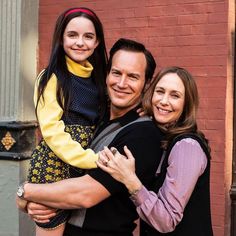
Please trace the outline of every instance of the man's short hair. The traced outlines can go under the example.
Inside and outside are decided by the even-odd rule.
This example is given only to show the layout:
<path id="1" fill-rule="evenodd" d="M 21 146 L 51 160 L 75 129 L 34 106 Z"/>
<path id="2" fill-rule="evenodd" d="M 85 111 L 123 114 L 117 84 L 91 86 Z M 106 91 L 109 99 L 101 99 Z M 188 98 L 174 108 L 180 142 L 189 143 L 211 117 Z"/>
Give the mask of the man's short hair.
<path id="1" fill-rule="evenodd" d="M 114 55 L 117 51 L 122 50 L 133 52 L 140 52 L 144 54 L 147 62 L 145 73 L 145 80 L 146 82 L 150 81 L 153 77 L 154 71 L 155 73 L 156 64 L 155 60 L 151 53 L 146 49 L 144 45 L 140 43 L 133 40 L 122 38 L 120 38 L 113 46 L 110 50 L 109 60 L 108 61 L 107 68 L 107 72 L 109 73 L 111 69 L 112 61 Z"/>

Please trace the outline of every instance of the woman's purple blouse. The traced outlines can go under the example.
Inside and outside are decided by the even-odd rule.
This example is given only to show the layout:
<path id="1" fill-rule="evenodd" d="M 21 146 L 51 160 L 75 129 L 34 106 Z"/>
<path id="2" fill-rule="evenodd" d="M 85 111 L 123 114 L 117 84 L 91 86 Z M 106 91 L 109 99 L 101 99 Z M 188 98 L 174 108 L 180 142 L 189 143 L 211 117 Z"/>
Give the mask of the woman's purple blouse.
<path id="1" fill-rule="evenodd" d="M 131 199 L 137 207 L 137 211 L 140 217 L 146 222 L 153 226 L 157 230 L 163 233 L 173 231 L 182 218 L 184 209 L 194 189 L 196 183 L 199 177 L 205 170 L 207 163 L 207 158 L 199 143 L 195 140 L 190 138 L 185 138 L 176 143 L 172 149 L 168 161 L 167 174 L 164 183 L 157 193 L 148 190 L 143 186 L 139 192 L 134 196 L 131 197 Z"/>

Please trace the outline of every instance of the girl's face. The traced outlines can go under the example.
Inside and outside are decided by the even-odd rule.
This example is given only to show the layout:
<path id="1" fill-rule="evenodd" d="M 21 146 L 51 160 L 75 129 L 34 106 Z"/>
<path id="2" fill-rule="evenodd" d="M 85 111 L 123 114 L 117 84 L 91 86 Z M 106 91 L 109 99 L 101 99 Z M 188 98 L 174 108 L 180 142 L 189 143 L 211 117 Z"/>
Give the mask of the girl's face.
<path id="1" fill-rule="evenodd" d="M 66 54 L 69 57 L 76 62 L 81 64 L 83 66 L 88 57 L 92 55 L 95 49 L 98 45 L 99 43 L 97 39 L 96 34 L 95 28 L 93 24 L 89 19 L 82 17 L 75 17 L 68 23 L 65 29 L 63 36 L 63 47 Z"/>
<path id="2" fill-rule="evenodd" d="M 159 123 L 164 125 L 169 124 L 171 124 L 177 121 L 180 117 L 182 113 L 184 108 L 185 96 L 185 88 L 183 83 L 179 76 L 175 73 L 169 73 L 165 75 L 164 75 L 156 85 L 153 95 L 152 100 L 152 107 L 155 120 Z"/>

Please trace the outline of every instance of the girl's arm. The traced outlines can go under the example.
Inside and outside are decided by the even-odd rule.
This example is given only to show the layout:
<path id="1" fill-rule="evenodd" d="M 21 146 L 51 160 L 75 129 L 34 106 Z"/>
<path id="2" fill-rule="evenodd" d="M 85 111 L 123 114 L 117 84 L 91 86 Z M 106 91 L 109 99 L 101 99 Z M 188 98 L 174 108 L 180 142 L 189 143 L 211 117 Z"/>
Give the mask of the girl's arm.
<path id="1" fill-rule="evenodd" d="M 37 108 L 37 112 L 38 120 L 42 135 L 45 141 L 54 153 L 63 161 L 73 166 L 85 169 L 96 168 L 96 163 L 94 162 L 98 159 L 98 155 L 93 152 L 93 150 L 89 149 L 84 150 L 80 144 L 72 139 L 70 134 L 64 131 L 65 129 L 65 124 L 61 119 L 63 114 L 63 110 L 58 103 L 56 97 L 57 83 L 57 79 L 55 75 L 52 75 L 45 89 L 44 94 L 44 101 L 41 96 Z M 37 83 L 35 88 L 34 101 L 36 105 L 37 99 Z"/>
<path id="2" fill-rule="evenodd" d="M 167 172 L 165 180 L 162 186 L 157 193 L 148 190 L 143 186 L 141 184 L 134 172 L 134 170 L 130 163 L 133 158 L 131 153 L 125 150 L 128 159 L 124 158 L 123 159 L 117 154 L 112 156 L 111 152 L 106 156 L 104 152 L 100 153 L 101 158 L 99 159 L 98 166 L 112 175 L 117 180 L 125 184 L 129 191 L 134 193 L 131 197 L 131 199 L 137 207 L 137 212 L 142 219 L 151 225 L 157 230 L 164 233 L 173 231 L 178 224 L 182 219 L 184 210 L 194 189 L 194 188 L 199 177 L 205 170 L 207 163 L 206 155 L 196 140 L 189 139 L 184 139 L 175 144 L 169 156 Z"/>

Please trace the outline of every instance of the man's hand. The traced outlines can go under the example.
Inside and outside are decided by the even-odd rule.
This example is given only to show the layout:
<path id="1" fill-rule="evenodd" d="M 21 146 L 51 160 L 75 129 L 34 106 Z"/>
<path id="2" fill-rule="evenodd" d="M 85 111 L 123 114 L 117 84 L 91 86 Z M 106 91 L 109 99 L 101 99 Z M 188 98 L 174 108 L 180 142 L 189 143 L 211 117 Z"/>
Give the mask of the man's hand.
<path id="1" fill-rule="evenodd" d="M 50 218 L 55 216 L 57 211 L 58 210 L 53 208 L 47 207 L 47 206 L 32 202 L 29 202 L 27 206 L 28 214 L 35 222 L 42 223 L 48 223 L 50 220 Z"/>

